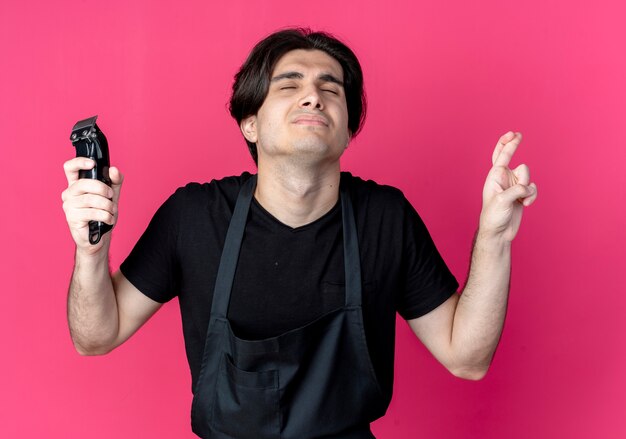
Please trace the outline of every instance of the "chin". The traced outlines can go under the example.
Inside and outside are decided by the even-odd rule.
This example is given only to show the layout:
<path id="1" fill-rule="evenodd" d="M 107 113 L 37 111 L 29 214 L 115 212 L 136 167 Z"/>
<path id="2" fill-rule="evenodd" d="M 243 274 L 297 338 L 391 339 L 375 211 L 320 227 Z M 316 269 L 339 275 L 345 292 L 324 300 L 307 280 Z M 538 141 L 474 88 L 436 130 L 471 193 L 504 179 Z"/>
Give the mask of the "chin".
<path id="1" fill-rule="evenodd" d="M 267 152 L 270 156 L 290 156 L 295 159 L 310 162 L 317 162 L 323 160 L 337 160 L 342 154 L 345 148 L 336 144 L 338 142 L 330 142 L 319 135 L 310 133 L 306 135 L 292 136 L 290 140 L 285 141 L 275 142 L 272 147 L 265 148 Z"/>
<path id="2" fill-rule="evenodd" d="M 309 152 L 324 152 L 330 150 L 331 148 L 327 143 L 322 141 L 318 138 L 309 138 L 305 139 L 299 139 L 292 143 L 293 149 L 294 151 Z"/>
<path id="3" fill-rule="evenodd" d="M 342 139 L 333 136 L 333 137 L 328 136 L 329 133 L 316 132 L 314 129 L 306 133 L 300 133 L 300 135 L 294 135 L 290 143 L 293 145 L 294 149 L 305 150 L 328 150 L 343 149 L 343 144 L 341 144 Z M 348 139 L 346 138 L 344 144 L 347 144 Z M 337 145 L 342 145 L 341 147 Z"/>
<path id="4" fill-rule="evenodd" d="M 316 142 L 318 143 L 311 142 L 309 143 L 305 142 L 293 145 L 293 151 L 294 155 L 310 161 L 319 161 L 338 160 L 341 156 L 343 152 L 343 148 L 332 147 L 325 143 Z"/>

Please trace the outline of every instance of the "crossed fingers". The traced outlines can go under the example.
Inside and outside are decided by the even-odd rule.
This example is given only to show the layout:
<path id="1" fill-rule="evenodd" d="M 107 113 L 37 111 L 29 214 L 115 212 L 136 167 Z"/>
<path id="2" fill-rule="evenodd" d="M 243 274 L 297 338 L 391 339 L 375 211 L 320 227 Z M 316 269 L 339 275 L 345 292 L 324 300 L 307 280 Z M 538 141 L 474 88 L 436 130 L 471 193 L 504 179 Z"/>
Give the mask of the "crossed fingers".
<path id="1" fill-rule="evenodd" d="M 528 206 L 533 203 L 537 196 L 537 188 L 535 183 L 531 183 L 530 178 L 530 171 L 527 165 L 522 164 L 512 170 L 509 169 L 510 162 L 522 139 L 521 133 L 516 133 L 509 131 L 501 137 L 497 143 L 492 156 L 492 162 L 494 167 L 506 168 L 506 175 L 510 175 L 508 184 L 503 182 L 502 186 L 511 196 L 516 195 L 519 202 L 525 206 Z M 514 185 L 518 187 L 513 189 Z"/>
<path id="2" fill-rule="evenodd" d="M 492 160 L 493 166 L 508 166 L 514 154 L 522 139 L 521 133 L 515 133 L 510 131 L 500 137 L 497 143 L 492 156 Z"/>

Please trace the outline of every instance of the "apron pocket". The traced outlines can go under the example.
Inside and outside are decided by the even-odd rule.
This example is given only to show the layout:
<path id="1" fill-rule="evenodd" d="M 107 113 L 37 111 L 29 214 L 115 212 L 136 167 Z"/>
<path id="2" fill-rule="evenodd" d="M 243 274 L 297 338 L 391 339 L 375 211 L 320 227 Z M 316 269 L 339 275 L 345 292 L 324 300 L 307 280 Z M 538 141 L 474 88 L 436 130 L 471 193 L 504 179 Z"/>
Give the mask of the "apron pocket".
<path id="1" fill-rule="evenodd" d="M 279 392 L 278 387 L 278 370 L 272 370 L 256 372 L 244 370 L 237 368 L 228 354 L 224 354 L 221 362 L 216 385 L 212 421 L 212 427 L 217 431 L 235 438 L 274 439 L 280 438 Z"/>

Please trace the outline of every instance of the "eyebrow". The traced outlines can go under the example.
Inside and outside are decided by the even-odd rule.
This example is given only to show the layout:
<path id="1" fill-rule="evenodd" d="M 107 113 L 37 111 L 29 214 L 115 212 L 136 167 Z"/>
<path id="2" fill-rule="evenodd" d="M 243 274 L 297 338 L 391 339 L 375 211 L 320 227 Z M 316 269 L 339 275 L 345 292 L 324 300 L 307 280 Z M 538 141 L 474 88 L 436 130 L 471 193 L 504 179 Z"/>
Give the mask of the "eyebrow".
<path id="1" fill-rule="evenodd" d="M 290 71 L 278 75 L 272 78 L 271 78 L 270 82 L 276 82 L 285 79 L 302 79 L 305 77 L 302 73 L 294 71 Z M 343 87 L 343 82 L 331 74 L 327 73 L 323 73 L 318 76 L 317 79 L 326 82 L 331 82 Z"/>

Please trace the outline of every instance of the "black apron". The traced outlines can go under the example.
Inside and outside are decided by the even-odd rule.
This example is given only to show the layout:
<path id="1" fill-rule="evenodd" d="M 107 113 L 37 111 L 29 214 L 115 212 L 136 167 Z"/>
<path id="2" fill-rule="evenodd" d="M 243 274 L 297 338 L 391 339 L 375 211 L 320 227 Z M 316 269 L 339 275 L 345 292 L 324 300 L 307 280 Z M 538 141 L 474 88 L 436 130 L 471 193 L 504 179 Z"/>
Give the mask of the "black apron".
<path id="1" fill-rule="evenodd" d="M 309 324 L 274 337 L 261 340 L 243 340 L 234 335 L 227 317 L 231 291 L 248 213 L 256 183 L 256 175 L 244 183 L 239 193 L 224 245 L 217 276 L 201 369 L 194 391 L 192 410 L 192 430 L 202 438 L 231 439 L 297 439 L 318 438 L 357 439 L 374 438 L 368 424 L 382 416 L 387 409 L 368 353 L 361 309 L 361 284 L 360 263 L 356 228 L 352 206 L 347 189 L 342 186 L 340 193 L 342 210 L 345 277 L 345 306 L 325 314 Z"/>

